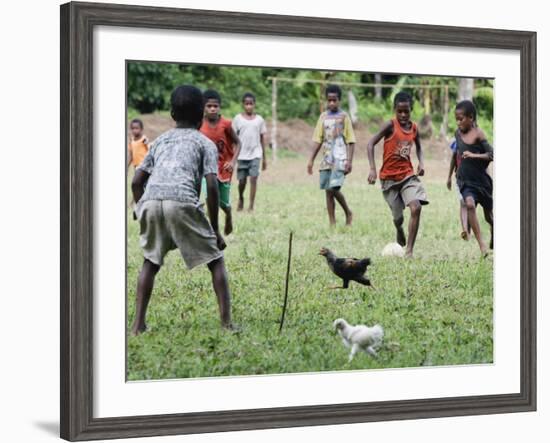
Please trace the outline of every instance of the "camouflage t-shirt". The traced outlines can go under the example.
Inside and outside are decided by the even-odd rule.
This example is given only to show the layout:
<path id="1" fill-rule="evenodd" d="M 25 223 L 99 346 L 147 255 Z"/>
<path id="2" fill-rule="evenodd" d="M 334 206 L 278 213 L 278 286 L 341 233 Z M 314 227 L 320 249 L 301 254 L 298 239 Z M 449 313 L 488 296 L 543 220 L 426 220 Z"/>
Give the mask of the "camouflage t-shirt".
<path id="1" fill-rule="evenodd" d="M 198 204 L 202 177 L 208 174 L 217 174 L 218 167 L 217 162 L 218 152 L 215 144 L 197 130 L 188 128 L 176 128 L 168 131 L 159 136 L 153 143 L 143 161 L 138 168 L 150 174 L 144 193 L 137 206 L 136 211 L 139 215 L 142 202 L 149 200 L 170 200 L 193 204 Z"/>

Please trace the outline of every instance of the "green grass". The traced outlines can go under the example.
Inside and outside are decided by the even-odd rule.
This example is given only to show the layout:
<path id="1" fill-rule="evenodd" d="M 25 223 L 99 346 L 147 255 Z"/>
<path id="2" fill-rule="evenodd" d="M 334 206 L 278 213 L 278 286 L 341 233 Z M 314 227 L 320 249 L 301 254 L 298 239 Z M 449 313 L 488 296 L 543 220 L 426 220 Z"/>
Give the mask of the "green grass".
<path id="1" fill-rule="evenodd" d="M 128 338 L 128 379 L 132 380 L 308 372 L 338 370 L 488 363 L 493 359 L 493 313 L 492 258 L 481 260 L 475 240 L 465 242 L 459 238 L 458 204 L 454 191 L 450 194 L 441 183 L 424 181 L 431 203 L 423 209 L 420 230 L 413 260 L 380 257 L 380 250 L 395 238 L 391 216 L 378 187 L 366 186 L 362 173 L 356 168 L 342 189 L 354 213 L 354 225 L 350 228 L 343 227 L 343 213 L 337 212 L 339 227 L 329 230 L 323 193 L 317 189 L 317 176 L 299 183 L 260 181 L 255 214 L 235 213 L 235 232 L 226 239 L 228 244 L 225 254 L 233 300 L 233 319 L 243 329 L 239 335 L 220 330 L 217 306 L 206 266 L 188 272 L 177 250 L 170 252 L 156 280 L 147 320 L 150 331 L 140 336 Z M 385 330 L 384 343 L 376 359 L 360 352 L 350 364 L 346 363 L 348 352 L 333 329 L 332 322 L 341 316 L 351 323 L 381 324 Z M 369 256 L 374 260 L 368 274 L 378 291 L 351 282 L 349 290 L 326 290 L 340 282 L 328 269 L 324 258 L 316 254 L 321 246 L 329 247 L 340 256 Z M 138 242 L 138 225 L 128 217 L 128 328 L 134 317 L 135 284 L 142 260 Z M 283 333 L 278 333 L 283 298 L 289 231 L 294 231 L 294 237 L 288 308 Z M 288 157 L 276 166 L 282 170 L 290 168 L 296 160 Z M 231 196 L 236 207 L 237 190 L 235 185 Z M 487 239 L 486 224 L 481 222 Z"/>

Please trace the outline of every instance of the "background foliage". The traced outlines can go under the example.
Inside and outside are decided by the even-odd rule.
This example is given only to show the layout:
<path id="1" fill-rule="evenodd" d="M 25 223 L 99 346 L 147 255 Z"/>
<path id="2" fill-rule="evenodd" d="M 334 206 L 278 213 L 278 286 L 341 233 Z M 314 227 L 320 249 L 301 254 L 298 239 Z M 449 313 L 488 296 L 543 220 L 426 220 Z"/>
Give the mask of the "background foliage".
<path id="1" fill-rule="evenodd" d="M 222 95 L 222 107 L 224 115 L 231 117 L 241 111 L 241 97 L 246 92 L 252 92 L 257 97 L 257 112 L 266 118 L 271 118 L 272 83 L 270 78 L 274 76 L 295 79 L 295 83 L 283 82 L 278 83 L 277 106 L 278 119 L 282 121 L 299 118 L 313 125 L 324 105 L 324 85 L 304 82 L 310 80 L 333 82 L 374 83 L 378 80 L 389 87 L 382 88 L 377 98 L 374 86 L 343 86 L 342 107 L 348 110 L 348 92 L 352 91 L 357 101 L 357 113 L 359 120 L 375 127 L 382 121 L 391 118 L 393 97 L 399 90 L 406 90 L 414 96 L 413 120 L 419 121 L 426 115 L 430 115 L 434 128 L 434 133 L 438 135 L 444 115 L 444 85 L 449 87 L 448 135 L 453 134 L 456 128 L 454 117 L 454 107 L 456 103 L 460 80 L 454 77 L 397 75 L 351 72 L 335 72 L 272 68 L 237 67 L 140 62 L 132 62 L 127 65 L 128 103 L 130 116 L 155 112 L 169 112 L 170 94 L 175 87 L 181 84 L 192 84 L 202 89 L 215 89 Z M 478 123 L 492 140 L 493 100 L 493 79 L 474 79 L 474 99 L 479 114 Z M 414 85 L 432 86 L 432 90 L 420 88 Z"/>

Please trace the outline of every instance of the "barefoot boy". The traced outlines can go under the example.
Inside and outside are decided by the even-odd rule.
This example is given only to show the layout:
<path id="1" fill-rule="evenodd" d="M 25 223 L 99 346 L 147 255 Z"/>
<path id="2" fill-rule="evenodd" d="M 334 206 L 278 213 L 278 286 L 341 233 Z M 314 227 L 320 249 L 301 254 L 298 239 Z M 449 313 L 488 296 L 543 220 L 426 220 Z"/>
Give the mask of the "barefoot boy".
<path id="1" fill-rule="evenodd" d="M 231 120 L 223 118 L 220 113 L 221 102 L 221 98 L 218 92 L 214 90 L 208 90 L 203 93 L 205 104 L 204 118 L 200 130 L 205 135 L 217 146 L 218 152 L 218 186 L 220 207 L 225 214 L 225 223 L 224 234 L 228 235 L 233 231 L 232 214 L 230 202 L 230 191 L 232 174 L 236 165 L 240 149 L 239 140 L 233 129 Z M 236 149 L 232 148 L 235 144 Z"/>
<path id="2" fill-rule="evenodd" d="M 346 225 L 351 225 L 353 215 L 341 190 L 346 175 L 351 172 L 355 141 L 355 137 L 351 121 L 347 113 L 340 109 L 341 91 L 340 87 L 336 85 L 328 85 L 326 89 L 327 110 L 320 115 L 312 138 L 313 144 L 310 159 L 307 166 L 308 174 L 313 174 L 313 167 L 314 161 L 321 147 L 323 148 L 323 156 L 320 166 L 320 188 L 325 191 L 326 203 L 330 226 L 334 226 L 336 222 L 335 215 L 335 200 L 339 203 L 344 211 L 346 219 Z"/>
<path id="3" fill-rule="evenodd" d="M 238 158 L 238 169 L 237 174 L 239 182 L 239 198 L 237 211 L 241 211 L 244 206 L 244 193 L 247 182 L 247 177 L 250 177 L 250 198 L 248 210 L 253 212 L 257 187 L 257 182 L 260 172 L 260 162 L 262 166 L 262 170 L 266 170 L 267 166 L 265 152 L 265 145 L 264 136 L 267 131 L 264 119 L 259 115 L 255 113 L 255 106 L 256 102 L 255 97 L 252 93 L 248 92 L 243 95 L 242 100 L 244 111 L 233 118 L 233 128 L 240 141 L 240 152 Z"/>
<path id="4" fill-rule="evenodd" d="M 383 163 L 380 172 L 380 178 L 383 195 L 392 212 L 393 222 L 396 229 L 396 240 L 402 246 L 406 246 L 405 257 L 412 257 L 415 242 L 419 227 L 421 210 L 422 205 L 428 204 L 426 193 L 418 177 L 424 175 L 423 155 L 416 124 L 409 119 L 412 109 L 412 97 L 407 92 L 399 92 L 394 99 L 395 118 L 385 123 L 377 134 L 370 139 L 367 146 L 367 151 L 370 168 L 368 179 L 369 184 L 375 184 L 377 176 L 374 154 L 374 147 L 384 137 Z M 406 237 L 403 228 L 404 219 L 403 212 L 408 205 L 411 214 L 408 231 L 408 240 Z M 419 161 L 417 175 L 415 175 L 410 156 L 414 143 L 416 147 L 417 157 Z"/>
<path id="5" fill-rule="evenodd" d="M 467 99 L 456 104 L 455 115 L 458 128 L 456 132 L 457 152 L 461 159 L 457 172 L 457 183 L 467 208 L 469 224 L 479 245 L 482 255 L 486 256 L 488 252 L 487 246 L 483 239 L 476 213 L 476 207 L 479 202 L 483 208 L 485 218 L 490 227 L 491 235 L 489 247 L 493 249 L 493 216 L 492 179 L 487 172 L 487 167 L 493 159 L 493 150 L 482 130 L 476 125 L 476 109 L 473 103 Z"/>
<path id="6" fill-rule="evenodd" d="M 143 132 L 144 129 L 142 120 L 136 118 L 132 120 L 130 124 L 131 138 L 128 144 L 128 155 L 127 170 L 131 164 L 136 168 L 140 165 L 148 152 L 149 148 L 149 143 L 147 138 Z"/>
<path id="7" fill-rule="evenodd" d="M 469 240 L 470 232 L 471 231 L 468 220 L 468 213 L 466 205 L 459 188 L 457 182 L 457 191 L 460 204 L 460 218 L 462 229 L 460 236 L 464 240 Z M 457 148 L 457 144 L 455 139 L 451 144 L 450 147 L 452 154 L 449 167 L 449 171 L 447 181 L 447 187 L 449 191 L 452 189 L 452 175 L 457 172 L 459 166 L 462 158 L 458 155 Z"/>
<path id="8" fill-rule="evenodd" d="M 159 136 L 142 163 L 137 169 L 132 184 L 132 190 L 136 203 L 136 213 L 140 226 L 140 243 L 144 256 L 144 263 L 138 279 L 136 299 L 136 316 L 131 331 L 134 336 L 146 330 L 145 318 L 156 275 L 163 263 L 164 257 L 168 251 L 178 248 L 189 269 L 206 263 L 212 275 L 213 287 L 217 297 L 222 327 L 231 328 L 230 291 L 222 251 L 226 246 L 218 227 L 218 217 L 217 150 L 214 144 L 198 130 L 203 118 L 204 106 L 202 92 L 193 86 L 179 86 L 171 95 L 171 114 L 176 123 L 176 127 Z M 209 223 L 199 203 L 199 190 L 203 174 L 207 182 Z"/>

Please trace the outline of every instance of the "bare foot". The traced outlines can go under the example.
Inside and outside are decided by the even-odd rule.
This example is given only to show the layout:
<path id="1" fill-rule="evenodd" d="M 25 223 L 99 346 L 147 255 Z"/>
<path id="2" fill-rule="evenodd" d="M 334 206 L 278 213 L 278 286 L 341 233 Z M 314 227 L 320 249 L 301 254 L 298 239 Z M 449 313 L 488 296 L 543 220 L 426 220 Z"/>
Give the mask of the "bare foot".
<path id="1" fill-rule="evenodd" d="M 463 240 L 467 241 L 469 240 L 469 236 L 468 232 L 464 231 L 462 231 L 460 235 Z"/>
<path id="2" fill-rule="evenodd" d="M 238 202 L 237 211 L 242 211 L 244 207 L 244 203 L 243 199 L 241 199 L 239 198 Z"/>
<path id="3" fill-rule="evenodd" d="M 247 211 L 250 212 L 254 212 L 254 208 L 253 207 L 249 207 Z"/>
<path id="4" fill-rule="evenodd" d="M 397 231 L 396 240 L 399 245 L 403 247 L 406 246 L 406 237 L 403 228 L 399 228 L 395 231 Z"/>
<path id="5" fill-rule="evenodd" d="M 404 258 L 409 259 L 413 258 L 413 251 L 407 249 L 405 253 Z"/>
<path id="6" fill-rule="evenodd" d="M 347 214 L 346 215 L 346 226 L 350 226 L 352 225 L 353 217 L 353 213 L 351 211 Z"/>
<path id="7" fill-rule="evenodd" d="M 482 257 L 482 258 L 486 258 L 489 254 L 489 249 L 488 249 L 486 244 L 482 243 L 484 244 L 480 245 L 480 249 Z"/>
<path id="8" fill-rule="evenodd" d="M 226 236 L 230 234 L 233 230 L 232 219 L 232 215 L 230 211 L 226 214 L 224 233 Z"/>
<path id="9" fill-rule="evenodd" d="M 239 326 L 232 323 L 227 323 L 229 324 L 222 324 L 222 329 L 226 330 L 226 331 L 234 333 L 238 333 L 242 332 L 242 328 Z"/>
<path id="10" fill-rule="evenodd" d="M 131 330 L 131 334 L 132 336 L 136 336 L 146 332 L 147 328 L 148 327 L 144 324 L 143 326 L 133 325 Z"/>

